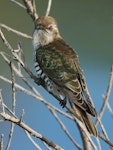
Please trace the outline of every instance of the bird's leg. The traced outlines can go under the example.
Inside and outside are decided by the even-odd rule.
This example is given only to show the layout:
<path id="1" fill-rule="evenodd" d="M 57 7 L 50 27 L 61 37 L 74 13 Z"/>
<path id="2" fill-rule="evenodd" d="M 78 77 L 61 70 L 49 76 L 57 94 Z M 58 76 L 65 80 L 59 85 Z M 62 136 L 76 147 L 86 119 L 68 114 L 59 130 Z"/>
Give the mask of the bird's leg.
<path id="1" fill-rule="evenodd" d="M 43 79 L 41 78 L 37 78 L 35 81 L 36 84 L 38 85 L 42 85 L 42 87 L 45 83 Z"/>
<path id="2" fill-rule="evenodd" d="M 64 99 L 60 99 L 60 102 L 59 103 L 62 107 L 63 109 L 66 105 L 67 101 L 66 96 Z"/>

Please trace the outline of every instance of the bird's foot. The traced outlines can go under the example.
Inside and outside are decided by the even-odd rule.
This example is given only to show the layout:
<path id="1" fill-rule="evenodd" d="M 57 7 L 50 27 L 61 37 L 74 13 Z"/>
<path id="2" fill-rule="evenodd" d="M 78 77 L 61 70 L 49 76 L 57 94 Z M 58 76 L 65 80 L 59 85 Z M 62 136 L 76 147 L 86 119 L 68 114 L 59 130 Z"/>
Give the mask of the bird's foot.
<path id="1" fill-rule="evenodd" d="M 36 84 L 38 85 L 42 85 L 43 86 L 45 82 L 43 82 L 45 81 L 40 78 L 37 78 L 35 81 Z"/>
<path id="2" fill-rule="evenodd" d="M 66 98 L 62 100 L 60 100 L 60 104 L 62 107 L 63 109 L 65 107 L 67 102 Z"/>

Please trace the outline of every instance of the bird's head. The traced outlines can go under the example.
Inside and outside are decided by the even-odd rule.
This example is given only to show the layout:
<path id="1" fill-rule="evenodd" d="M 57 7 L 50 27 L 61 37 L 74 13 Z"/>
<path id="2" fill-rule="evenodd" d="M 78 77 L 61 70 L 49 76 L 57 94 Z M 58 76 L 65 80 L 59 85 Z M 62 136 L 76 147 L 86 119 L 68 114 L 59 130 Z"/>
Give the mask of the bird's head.
<path id="1" fill-rule="evenodd" d="M 42 16 L 44 17 L 40 17 L 36 20 L 35 25 L 35 29 L 33 37 L 33 40 L 35 37 L 35 39 L 38 43 L 39 44 L 42 46 L 46 45 L 54 41 L 54 39 L 60 37 L 56 21 L 53 17 L 47 16 Z"/>

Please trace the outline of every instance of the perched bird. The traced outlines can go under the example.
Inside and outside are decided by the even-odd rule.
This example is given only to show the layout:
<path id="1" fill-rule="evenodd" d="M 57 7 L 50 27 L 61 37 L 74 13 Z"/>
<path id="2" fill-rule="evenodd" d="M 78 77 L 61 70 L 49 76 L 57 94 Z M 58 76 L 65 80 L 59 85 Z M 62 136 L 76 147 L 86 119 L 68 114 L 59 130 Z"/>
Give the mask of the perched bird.
<path id="1" fill-rule="evenodd" d="M 45 83 L 47 87 L 47 91 L 51 93 L 57 98 L 59 98 L 64 99 L 64 105 L 63 103 L 61 104 L 65 106 L 65 99 L 67 99 L 68 99 L 73 109 L 81 116 L 82 120 L 86 127 L 89 133 L 95 136 L 97 136 L 97 131 L 95 126 L 93 122 L 90 117 L 90 115 L 95 116 L 96 116 L 96 111 L 92 102 L 89 92 L 88 92 L 86 83 L 84 77 L 83 72 L 80 67 L 79 63 L 78 56 L 75 50 L 72 48 L 64 41 L 59 32 L 56 20 L 52 17 L 48 16 L 42 16 L 37 19 L 35 23 L 35 29 L 33 35 L 33 45 L 35 53 L 35 66 L 38 77 L 39 78 Z"/>

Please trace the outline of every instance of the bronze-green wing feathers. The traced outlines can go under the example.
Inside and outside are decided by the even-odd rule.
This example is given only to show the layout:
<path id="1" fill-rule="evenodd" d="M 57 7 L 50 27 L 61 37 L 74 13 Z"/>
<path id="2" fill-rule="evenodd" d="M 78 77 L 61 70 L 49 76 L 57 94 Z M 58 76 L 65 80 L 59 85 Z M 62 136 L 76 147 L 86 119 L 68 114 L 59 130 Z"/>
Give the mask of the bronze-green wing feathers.
<path id="1" fill-rule="evenodd" d="M 45 46 L 41 47 L 38 48 L 36 55 L 36 59 L 39 64 L 48 77 L 51 79 L 68 98 L 70 101 L 70 102 L 74 103 L 77 109 L 80 109 L 80 114 L 90 134 L 92 134 L 95 136 L 97 136 L 97 131 L 94 124 L 91 119 L 89 115 L 90 114 L 94 116 L 96 116 L 96 111 L 92 104 L 92 103 L 89 98 L 90 98 L 87 93 L 87 90 L 84 78 L 83 73 L 79 67 L 79 64 L 77 55 L 74 50 L 70 47 L 61 39 L 58 39 L 53 42 Z"/>
<path id="2" fill-rule="evenodd" d="M 94 108 L 91 104 L 89 107 L 85 100 L 84 102 L 83 96 L 84 94 L 84 89 L 82 84 L 83 82 L 83 73 L 79 67 L 77 54 L 76 54 L 74 50 L 70 47 L 61 39 L 58 39 L 53 42 L 45 46 L 41 47 L 37 50 L 36 58 L 39 64 L 43 70 L 51 80 L 57 84 L 69 98 L 70 99 L 77 105 L 85 111 L 86 111 L 94 116 L 96 115 L 96 113 Z"/>

